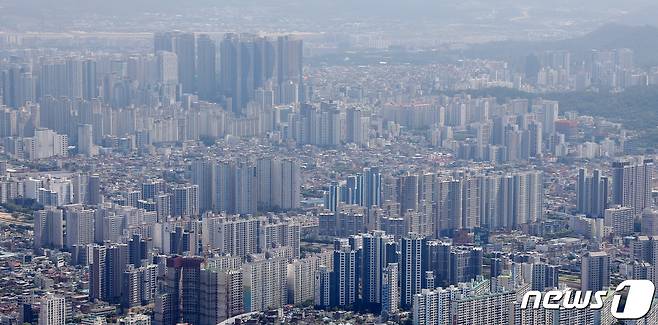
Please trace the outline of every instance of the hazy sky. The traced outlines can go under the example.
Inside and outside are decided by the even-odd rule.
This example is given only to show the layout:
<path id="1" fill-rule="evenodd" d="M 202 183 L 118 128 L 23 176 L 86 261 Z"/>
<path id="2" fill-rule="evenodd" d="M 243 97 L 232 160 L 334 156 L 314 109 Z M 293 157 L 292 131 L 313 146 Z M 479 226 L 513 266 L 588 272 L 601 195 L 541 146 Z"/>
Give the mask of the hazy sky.
<path id="1" fill-rule="evenodd" d="M 460 26 L 471 33 L 500 33 L 492 27 L 513 31 L 524 37 L 536 31 L 545 32 L 555 29 L 557 34 L 587 32 L 607 22 L 616 22 L 636 24 L 657 24 L 658 4 L 653 0 L 428 0 L 184 0 L 0 0 L 0 31 L 24 31 L 111 30 L 158 30 L 170 28 L 191 29 L 214 28 L 218 30 L 231 30 L 242 29 L 266 31 L 318 31 L 331 32 L 348 23 L 367 23 L 371 31 L 380 28 L 384 33 L 402 29 L 412 32 L 447 26 Z"/>
<path id="2" fill-rule="evenodd" d="M 397 17 L 430 17 L 443 11 L 450 12 L 458 12 L 470 10 L 481 11 L 526 9 L 543 11 L 570 9 L 588 11 L 603 16 L 622 10 L 631 12 L 640 10 L 645 6 L 655 4 L 655 0 L 582 0 L 578 1 L 568 0 L 406 0 L 402 1 L 398 0 L 188 0 L 184 1 L 176 0 L 56 0 L 0 0 L 0 4 L 6 8 L 19 8 L 24 13 L 31 10 L 43 12 L 55 10 L 57 12 L 94 12 L 100 14 L 133 14 L 140 10 L 146 10 L 155 12 L 162 11 L 168 12 L 211 7 L 239 7 L 244 8 L 267 7 L 281 8 L 281 12 L 289 11 L 291 14 L 328 15 L 332 14 L 367 17 L 372 16 Z M 318 9 L 329 10 L 318 13 Z"/>

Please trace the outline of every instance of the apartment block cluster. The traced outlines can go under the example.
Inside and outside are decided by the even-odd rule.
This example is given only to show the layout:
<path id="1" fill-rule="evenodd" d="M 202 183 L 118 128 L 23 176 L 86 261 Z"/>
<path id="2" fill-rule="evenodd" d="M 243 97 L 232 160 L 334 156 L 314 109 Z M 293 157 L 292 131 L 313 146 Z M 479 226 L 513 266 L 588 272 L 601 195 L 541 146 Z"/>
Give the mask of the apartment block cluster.
<path id="1" fill-rule="evenodd" d="M 274 40 L 253 35 L 239 35 L 229 34 L 217 44 L 209 35 L 178 32 L 165 32 L 154 35 L 154 53 L 148 54 L 115 56 L 107 54 L 69 55 L 55 57 L 37 51 L 0 67 L 0 109 L 0 134 L 7 152 L 17 158 L 34 160 L 55 157 L 66 157 L 71 152 L 92 156 L 98 154 L 100 149 L 126 151 L 148 148 L 151 144 L 192 140 L 197 140 L 201 137 L 220 138 L 230 134 L 239 137 L 261 135 L 272 130 L 283 112 L 303 100 L 302 65 L 302 41 L 288 36 L 282 36 Z"/>
<path id="2" fill-rule="evenodd" d="M 545 51 L 531 55 L 526 58 L 525 71 L 525 76 L 528 83 L 541 90 L 547 91 L 556 90 L 571 90 L 581 91 L 591 88 L 620 89 L 658 83 L 655 71 L 646 71 L 637 67 L 634 62 L 634 51 L 625 47 L 616 49 L 592 49 L 581 63 L 572 61 L 572 53 L 564 50 Z"/>
<path id="3" fill-rule="evenodd" d="M 331 236 L 347 236 L 367 229 L 371 230 L 380 229 L 399 237 L 411 232 L 433 237 L 452 236 L 463 230 L 485 229 L 490 230 L 509 230 L 532 224 L 542 220 L 544 189 L 542 172 L 535 170 L 511 172 L 494 171 L 454 170 L 448 173 L 408 172 L 399 176 L 383 175 L 377 167 L 371 167 L 358 174 L 349 176 L 346 181 L 331 183 L 325 194 L 325 206 L 327 210 L 319 212 L 320 234 Z"/>
<path id="4" fill-rule="evenodd" d="M 589 173 L 584 169 L 579 170 L 577 182 L 577 198 L 576 211 L 586 218 L 577 215 L 576 218 L 587 221 L 586 230 L 590 233 L 598 234 L 598 238 L 611 234 L 621 237 L 633 235 L 636 231 L 635 224 L 639 225 L 643 234 L 652 236 L 657 235 L 655 211 L 653 205 L 652 191 L 654 178 L 654 164 L 653 159 L 646 157 L 633 157 L 631 158 L 612 162 L 609 173 L 612 176 L 605 176 L 602 170 L 596 169 Z"/>
<path id="5" fill-rule="evenodd" d="M 624 151 L 624 138 L 611 136 L 595 141 L 580 139 L 578 124 L 584 124 L 574 111 L 559 115 L 559 105 L 557 101 L 538 99 L 532 101 L 525 99 L 512 99 L 503 104 L 498 104 L 495 98 L 471 98 L 469 94 L 451 97 L 445 96 L 428 100 L 424 103 L 385 105 L 381 111 L 382 125 L 392 130 L 400 127 L 412 130 L 424 131 L 427 140 L 433 147 L 451 149 L 459 159 L 499 163 L 512 163 L 540 159 L 547 157 L 574 157 L 583 158 L 612 157 Z M 455 133 L 466 134 L 456 139 Z M 605 126 L 615 128 L 614 124 Z"/>

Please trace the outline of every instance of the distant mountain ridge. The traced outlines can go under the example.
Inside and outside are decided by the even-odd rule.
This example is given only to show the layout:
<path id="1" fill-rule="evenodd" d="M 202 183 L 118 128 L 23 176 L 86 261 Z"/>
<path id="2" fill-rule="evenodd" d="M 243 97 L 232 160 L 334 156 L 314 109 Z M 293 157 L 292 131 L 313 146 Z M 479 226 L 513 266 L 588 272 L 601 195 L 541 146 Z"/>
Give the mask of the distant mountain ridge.
<path id="1" fill-rule="evenodd" d="M 465 57 L 474 57 L 498 59 L 505 59 L 513 62 L 521 60 L 529 54 L 548 50 L 570 50 L 576 59 L 584 57 L 592 49 L 603 49 L 628 48 L 634 51 L 636 64 L 642 66 L 651 66 L 658 65 L 658 27 L 649 25 L 637 26 L 614 24 L 607 24 L 590 33 L 577 38 L 555 41 L 504 41 L 473 45 L 462 52 Z"/>

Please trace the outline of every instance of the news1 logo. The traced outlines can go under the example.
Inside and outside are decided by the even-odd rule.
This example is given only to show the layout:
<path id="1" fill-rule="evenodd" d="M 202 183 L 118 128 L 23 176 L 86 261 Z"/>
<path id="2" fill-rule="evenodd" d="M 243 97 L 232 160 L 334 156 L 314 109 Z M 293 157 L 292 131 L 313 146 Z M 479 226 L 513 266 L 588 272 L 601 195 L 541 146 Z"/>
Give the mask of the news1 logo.
<path id="1" fill-rule="evenodd" d="M 612 316 L 621 320 L 628 320 L 639 319 L 645 316 L 649 311 L 652 305 L 655 289 L 653 282 L 646 280 L 625 280 L 617 286 L 613 294 L 612 300 L 611 311 Z M 531 309 L 539 309 L 541 305 L 545 309 L 588 309 L 597 310 L 603 308 L 604 304 L 604 299 L 607 295 L 607 291 L 578 291 L 572 290 L 562 291 L 556 290 L 554 291 L 549 291 L 543 294 L 539 291 L 529 291 L 524 296 L 521 305 L 521 309 L 527 309 L 531 297 L 535 297 Z M 622 292 L 628 289 L 628 293 L 624 296 Z"/>

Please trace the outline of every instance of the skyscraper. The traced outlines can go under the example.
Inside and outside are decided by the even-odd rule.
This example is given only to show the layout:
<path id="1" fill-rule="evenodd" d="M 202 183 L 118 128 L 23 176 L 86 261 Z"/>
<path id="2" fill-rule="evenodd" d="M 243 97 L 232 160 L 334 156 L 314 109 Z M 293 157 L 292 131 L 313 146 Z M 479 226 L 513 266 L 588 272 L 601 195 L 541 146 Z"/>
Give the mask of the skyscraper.
<path id="1" fill-rule="evenodd" d="M 287 270 L 288 303 L 297 305 L 306 303 L 315 300 L 315 296 L 318 289 L 316 286 L 316 275 L 318 270 L 321 265 L 324 265 L 330 256 L 329 252 L 308 256 L 304 258 L 294 260 L 288 263 Z"/>
<path id="2" fill-rule="evenodd" d="M 199 214 L 199 185 L 190 185 L 188 186 L 183 186 L 177 187 L 173 189 L 173 195 L 172 214 L 176 216 L 194 216 Z"/>
<path id="3" fill-rule="evenodd" d="M 0 137 L 9 137 L 17 135 L 17 115 L 16 110 L 5 107 L 1 107 L 0 114 Z"/>
<path id="4" fill-rule="evenodd" d="M 141 274 L 140 270 L 131 264 L 132 265 L 128 265 L 122 276 L 123 287 L 121 301 L 122 305 L 129 308 L 133 307 L 140 306 L 142 301 L 141 298 L 141 287 L 142 281 Z"/>
<path id="5" fill-rule="evenodd" d="M 26 66 L 13 65 L 6 70 L 0 70 L 0 93 L 2 93 L 0 104 L 1 103 L 15 109 L 20 107 L 28 101 L 36 101 L 36 79 L 33 75 L 30 68 Z"/>
<path id="6" fill-rule="evenodd" d="M 175 48 L 174 37 L 174 32 L 159 32 L 154 34 L 154 53 L 159 53 L 157 52 L 164 51 L 173 52 Z"/>
<path id="7" fill-rule="evenodd" d="M 396 314 L 399 310 L 400 299 L 398 281 L 399 276 L 398 263 L 389 263 L 385 268 L 382 275 L 382 287 L 381 310 L 382 316 L 387 317 Z"/>
<path id="8" fill-rule="evenodd" d="M 133 264 L 136 268 L 142 265 L 143 260 L 146 260 L 148 256 L 147 248 L 147 244 L 146 240 L 142 239 L 142 235 L 138 234 L 133 234 L 127 244 L 128 246 L 128 263 Z"/>
<path id="9" fill-rule="evenodd" d="M 413 296 L 421 291 L 423 282 L 423 253 L 426 242 L 425 238 L 419 235 L 411 233 L 408 237 L 402 238 L 400 249 L 401 254 L 400 273 L 400 291 L 401 305 L 406 308 L 410 308 L 413 303 Z"/>
<path id="10" fill-rule="evenodd" d="M 382 175 L 379 167 L 370 167 L 365 170 L 365 194 L 366 200 L 365 204 L 367 208 L 374 206 L 379 206 L 382 202 L 381 203 L 382 187 Z"/>
<path id="11" fill-rule="evenodd" d="M 447 287 L 450 283 L 450 254 L 452 250 L 452 245 L 449 243 L 436 240 L 430 240 L 432 241 L 427 241 L 423 248 L 425 257 L 423 261 L 423 271 L 433 271 L 435 286 L 440 287 Z"/>
<path id="12" fill-rule="evenodd" d="M 68 156 L 68 136 L 54 132 L 53 130 L 42 128 L 38 128 L 34 130 L 34 137 L 30 138 L 23 138 L 20 151 L 22 155 L 21 158 L 29 159 L 31 160 L 55 157 L 55 156 L 64 157 Z"/>
<path id="13" fill-rule="evenodd" d="M 156 298 L 155 323 L 162 325 L 171 325 L 183 322 L 194 324 L 199 324 L 200 318 L 200 267 L 204 259 L 197 257 L 189 257 L 175 256 L 167 258 L 166 262 L 167 270 L 164 283 L 163 291 Z"/>
<path id="14" fill-rule="evenodd" d="M 382 287 L 384 283 L 383 278 L 384 269 L 387 265 L 386 260 L 386 243 L 394 240 L 381 231 L 375 231 L 371 233 L 362 235 L 363 240 L 362 257 L 362 272 L 363 276 L 362 285 L 363 290 L 362 295 L 362 299 L 365 303 L 378 305 L 381 304 L 382 291 Z"/>
<path id="15" fill-rule="evenodd" d="M 99 89 L 97 73 L 97 62 L 91 59 L 83 60 L 82 72 L 83 70 L 82 77 L 83 87 L 82 92 L 82 96 L 85 100 L 89 100 L 93 99 L 98 98 L 99 94 Z"/>
<path id="16" fill-rule="evenodd" d="M 257 192 L 258 202 L 258 211 L 283 210 L 288 210 L 298 208 L 300 203 L 300 176 L 300 168 L 296 161 L 288 159 L 267 158 L 257 160 L 256 167 L 256 174 L 258 190 Z"/>
<path id="17" fill-rule="evenodd" d="M 100 300 L 104 300 L 107 296 L 108 287 L 107 286 L 108 281 L 106 279 L 106 257 L 107 251 L 105 246 L 97 245 L 90 246 L 91 252 L 91 261 L 89 275 L 89 301 Z"/>
<path id="18" fill-rule="evenodd" d="M 77 209 L 74 208 L 70 209 L 66 209 L 65 213 L 66 225 L 66 247 L 70 249 L 75 245 L 85 245 L 93 243 L 94 239 L 94 210 Z"/>
<path id="19" fill-rule="evenodd" d="M 450 297 L 452 293 L 449 289 L 439 289 L 435 290 L 425 289 L 413 296 L 413 325 L 437 325 L 450 324 L 449 316 L 450 314 Z"/>
<path id="20" fill-rule="evenodd" d="M 606 252 L 598 251 L 600 252 L 590 252 L 582 258 L 581 269 L 581 290 L 601 291 L 607 289 L 610 285 L 610 264 L 609 257 Z"/>
<path id="21" fill-rule="evenodd" d="M 435 235 L 439 236 L 452 233 L 456 230 L 461 229 L 462 225 L 462 182 L 459 180 L 446 180 L 437 178 L 433 187 L 435 188 L 433 195 L 434 196 L 433 200 L 436 205 L 434 216 Z"/>
<path id="22" fill-rule="evenodd" d="M 592 217 L 600 218 L 604 217 L 604 212 L 608 205 L 608 178 L 602 176 L 600 170 L 594 170 L 592 176 L 587 176 L 587 171 L 584 169 L 580 169 L 578 174 L 577 193 L 577 211 Z"/>
<path id="23" fill-rule="evenodd" d="M 482 274 L 483 254 L 481 247 L 468 247 L 452 246 L 450 252 L 449 263 L 449 280 L 451 284 L 457 284 L 461 282 L 468 282 L 475 279 Z"/>
<path id="24" fill-rule="evenodd" d="M 230 99 L 230 110 L 239 115 L 246 115 L 246 104 L 253 98 L 256 88 L 262 85 L 264 72 L 268 67 L 263 65 L 268 63 L 267 54 L 258 50 L 266 46 L 257 46 L 267 41 L 254 36 L 231 34 L 227 34 L 224 39 L 220 44 L 220 53 L 221 63 L 220 67 L 221 83 L 221 87 L 223 95 Z"/>
<path id="25" fill-rule="evenodd" d="M 325 194 L 325 208 L 332 212 L 338 211 L 338 205 L 341 200 L 340 195 L 340 187 L 339 183 L 334 181 L 330 185 L 328 190 Z"/>
<path id="26" fill-rule="evenodd" d="M 288 37 L 281 37 L 274 42 L 262 37 L 244 34 L 240 35 L 234 34 L 227 34 L 220 44 L 220 84 L 221 92 L 227 99 L 227 105 L 230 110 L 239 115 L 247 115 L 246 106 L 249 101 L 253 100 L 257 89 L 271 87 L 270 90 L 277 89 L 277 103 L 281 102 L 281 98 L 295 98 L 298 96 L 290 96 L 290 87 L 296 88 L 298 94 L 302 79 L 302 40 L 293 40 Z M 267 85 L 267 80 L 273 80 L 273 85 Z"/>
<path id="27" fill-rule="evenodd" d="M 105 287 L 107 296 L 101 299 L 108 302 L 117 304 L 122 301 L 123 291 L 124 287 L 123 282 L 123 277 L 127 267 L 129 258 L 128 247 L 126 244 L 122 244 L 112 243 L 106 247 L 105 276 Z"/>
<path id="28" fill-rule="evenodd" d="M 558 281 L 559 277 L 559 266 L 554 265 L 550 265 L 543 263 L 536 263 L 532 265 L 532 279 L 531 284 L 532 290 L 543 291 L 547 288 L 557 288 L 559 283 Z"/>
<path id="29" fill-rule="evenodd" d="M 154 36 L 154 52 L 159 55 L 161 51 L 175 53 L 177 61 L 177 78 L 181 85 L 183 93 L 194 93 L 196 89 L 196 38 L 194 33 L 186 33 L 176 31 L 172 32 L 156 33 Z M 167 76 L 167 79 L 171 80 L 171 76 Z M 171 67 L 171 62 L 166 64 Z"/>
<path id="30" fill-rule="evenodd" d="M 344 246 L 339 249 L 334 251 L 333 262 L 333 270 L 331 280 L 331 293 L 330 298 L 331 302 L 331 306 L 339 306 L 344 307 L 349 306 L 355 303 L 357 298 L 357 277 L 356 252 L 348 246 Z"/>
<path id="31" fill-rule="evenodd" d="M 234 269 L 226 269 L 209 267 L 201 270 L 200 301 L 200 325 L 215 325 L 226 319 L 243 313 L 243 301 L 242 292 L 243 288 L 242 277 L 242 271 Z"/>
<path id="32" fill-rule="evenodd" d="M 245 257 L 251 254 L 258 253 L 259 241 L 259 236 L 261 229 L 261 221 L 256 218 L 228 218 L 224 216 L 206 215 L 203 221 L 204 234 L 207 234 L 207 239 L 204 237 L 204 246 L 219 250 L 222 253 L 227 253 L 233 256 Z"/>
<path id="33" fill-rule="evenodd" d="M 88 176 L 87 183 L 86 203 L 90 205 L 97 205 L 103 202 L 100 186 L 101 181 L 99 174 L 93 174 Z"/>
<path id="34" fill-rule="evenodd" d="M 542 128 L 545 135 L 549 136 L 555 133 L 555 121 L 557 120 L 559 113 L 559 103 L 556 101 L 543 100 L 542 103 L 541 115 L 542 119 Z"/>
<path id="35" fill-rule="evenodd" d="M 315 286 L 316 288 L 314 301 L 314 305 L 320 308 L 325 308 L 331 306 L 331 296 L 332 292 L 331 285 L 331 272 L 326 265 L 320 265 L 315 275 Z"/>
<path id="36" fill-rule="evenodd" d="M 462 228 L 469 229 L 473 229 L 480 226 L 480 219 L 481 215 L 480 210 L 480 206 L 482 191 L 480 184 L 479 179 L 470 177 L 462 180 Z"/>
<path id="37" fill-rule="evenodd" d="M 401 176 L 398 180 L 398 200 L 400 204 L 402 215 L 408 211 L 416 211 L 418 208 L 419 195 L 418 193 L 419 175 L 407 175 L 405 176 Z"/>
<path id="38" fill-rule="evenodd" d="M 360 172 L 355 175 L 351 175 L 347 177 L 346 191 L 345 195 L 342 196 L 346 198 L 345 203 L 350 204 L 354 204 L 363 206 L 365 198 L 365 189 L 364 176 Z"/>
<path id="39" fill-rule="evenodd" d="M 632 208 L 634 216 L 639 217 L 644 209 L 650 207 L 652 203 L 651 198 L 654 164 L 652 159 L 640 158 L 635 160 L 617 161 L 612 164 L 613 176 L 613 203 Z"/>
<path id="40" fill-rule="evenodd" d="M 43 210 L 34 211 L 34 245 L 35 249 L 39 249 L 43 247 L 58 248 L 62 248 L 64 243 L 63 234 L 64 229 L 62 224 L 64 223 L 62 210 L 53 207 L 49 207 Z"/>
<path id="41" fill-rule="evenodd" d="M 92 125 L 88 124 L 78 124 L 77 136 L 78 152 L 86 156 L 93 156 L 97 154 L 97 149 L 93 142 L 93 132 Z"/>
<path id="42" fill-rule="evenodd" d="M 651 236 L 658 236 L 658 210 L 648 208 L 643 211 L 641 225 L 641 231 L 642 235 Z"/>
<path id="43" fill-rule="evenodd" d="M 40 308 L 38 324 L 41 325 L 62 325 L 66 324 L 66 301 L 65 297 L 48 293 L 42 300 L 40 304 Z"/>
<path id="44" fill-rule="evenodd" d="M 191 179 L 192 183 L 198 185 L 199 209 L 200 214 L 213 208 L 213 198 L 216 188 L 215 189 L 214 165 L 211 160 L 203 159 L 192 161 L 191 170 Z"/>
<path id="45" fill-rule="evenodd" d="M 280 308 L 286 303 L 287 289 L 286 279 L 287 275 L 287 263 L 285 258 L 279 257 L 262 259 L 243 265 L 243 290 L 245 299 L 245 303 L 244 307 L 245 311 L 260 311 Z"/>
<path id="46" fill-rule="evenodd" d="M 67 58 L 65 62 L 66 68 L 65 78 L 66 82 L 65 87 L 66 92 L 66 96 L 72 99 L 83 98 L 83 63 L 81 59 L 77 57 L 70 57 L 72 58 Z"/>
<path id="47" fill-rule="evenodd" d="M 298 88 L 302 86 L 303 60 L 303 44 L 302 40 L 297 40 L 290 36 L 282 36 L 277 38 L 276 45 L 276 70 L 277 82 L 279 89 L 283 89 L 282 85 L 288 82 L 292 82 Z"/>
<path id="48" fill-rule="evenodd" d="M 243 164 L 235 167 L 235 182 L 234 195 L 235 201 L 234 205 L 235 209 L 235 213 L 242 214 L 255 214 L 257 210 L 257 202 L 258 198 L 257 191 L 257 186 L 256 167 L 249 164 Z"/>
<path id="49" fill-rule="evenodd" d="M 216 44 L 208 35 L 202 34 L 197 38 L 197 85 L 199 98 L 205 100 L 211 100 L 215 99 L 219 89 L 218 90 L 216 79 Z"/>
<path id="50" fill-rule="evenodd" d="M 528 171 L 524 172 L 516 173 L 512 176 L 513 186 L 511 194 L 511 206 L 509 211 L 513 213 L 513 218 L 510 225 L 516 227 L 523 224 L 532 223 L 542 219 L 543 211 L 543 174 L 539 171 Z"/>
<path id="51" fill-rule="evenodd" d="M 213 210 L 222 212 L 235 213 L 235 192 L 233 189 L 235 186 L 235 171 L 236 167 L 234 164 L 227 162 L 216 162 L 213 167 L 213 173 L 215 178 L 214 183 L 215 189 L 213 192 Z"/>
<path id="52" fill-rule="evenodd" d="M 604 212 L 604 222 L 605 226 L 612 228 L 612 232 L 616 235 L 621 237 L 631 235 L 634 233 L 634 223 L 635 217 L 632 208 L 626 207 L 622 207 L 617 205 L 607 208 Z M 645 217 L 643 216 L 642 224 L 645 224 Z"/>
<path id="53" fill-rule="evenodd" d="M 281 187 L 280 192 L 277 187 L 273 187 L 271 191 L 275 192 L 279 191 L 281 196 L 281 200 L 280 208 L 284 210 L 289 210 L 299 208 L 301 196 L 300 192 L 301 184 L 301 176 L 299 164 L 293 160 L 288 159 L 280 161 L 281 169 Z"/>
<path id="54" fill-rule="evenodd" d="M 364 125 L 367 118 L 363 117 L 363 112 L 359 109 L 353 108 L 347 110 L 346 123 L 346 141 L 359 145 L 365 145 L 367 141 L 367 136 L 368 124 Z"/>
<path id="55" fill-rule="evenodd" d="M 178 72 L 179 68 L 178 63 L 178 59 L 176 54 L 172 52 L 161 51 L 157 53 L 157 73 L 158 81 L 161 83 L 170 85 L 175 86 L 179 82 Z"/>

